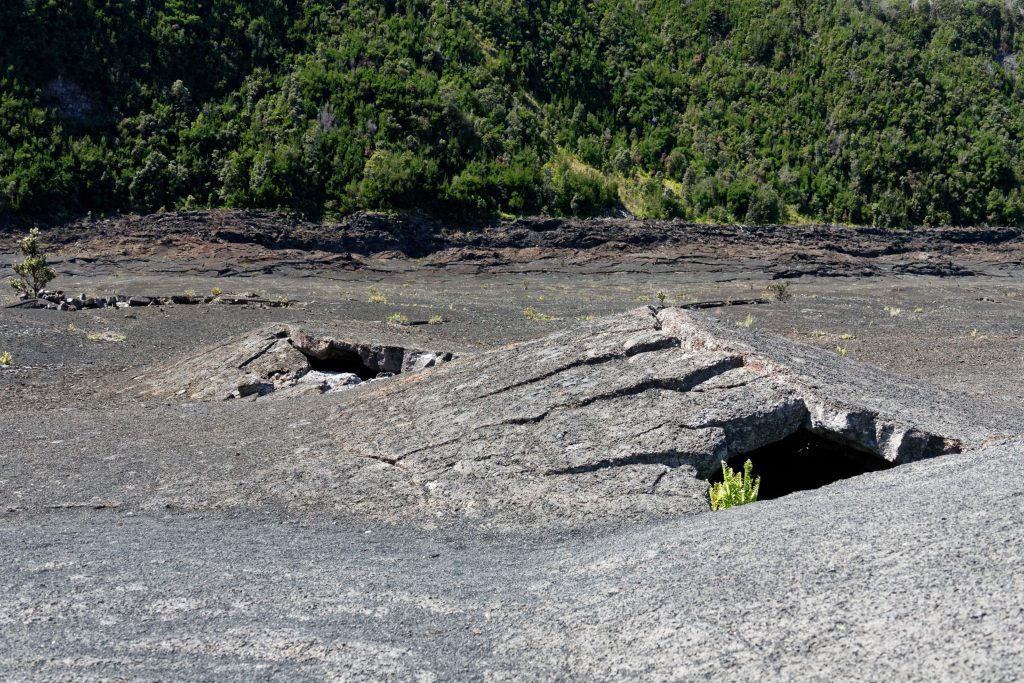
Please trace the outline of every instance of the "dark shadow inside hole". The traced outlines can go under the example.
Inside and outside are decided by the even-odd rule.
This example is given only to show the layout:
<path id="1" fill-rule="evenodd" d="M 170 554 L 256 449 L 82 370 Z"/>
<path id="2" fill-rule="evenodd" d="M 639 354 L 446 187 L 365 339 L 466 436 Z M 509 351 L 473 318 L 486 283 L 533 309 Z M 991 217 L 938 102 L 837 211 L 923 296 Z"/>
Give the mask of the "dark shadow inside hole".
<path id="1" fill-rule="evenodd" d="M 735 456 L 727 460 L 727 465 L 737 472 L 741 471 L 747 459 L 752 460 L 754 476 L 761 476 L 758 500 L 778 498 L 802 490 L 815 489 L 837 481 L 869 472 L 891 468 L 893 466 L 876 457 L 804 430 L 799 430 L 791 436 L 748 453 Z M 715 483 L 723 481 L 720 468 L 709 481 Z"/>
<path id="2" fill-rule="evenodd" d="M 317 371 L 329 373 L 350 373 L 358 375 L 363 381 L 375 378 L 380 374 L 381 370 L 377 368 L 371 368 L 364 363 L 359 353 L 345 350 L 334 350 L 329 358 L 323 359 L 318 359 L 311 356 L 307 356 L 311 368 Z"/>

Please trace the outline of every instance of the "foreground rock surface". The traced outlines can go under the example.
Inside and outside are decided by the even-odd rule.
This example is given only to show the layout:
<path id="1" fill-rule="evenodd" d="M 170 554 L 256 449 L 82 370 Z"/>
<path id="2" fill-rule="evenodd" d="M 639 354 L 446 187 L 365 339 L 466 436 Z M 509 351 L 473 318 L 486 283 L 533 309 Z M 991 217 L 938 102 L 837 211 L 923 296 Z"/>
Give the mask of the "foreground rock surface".
<path id="1" fill-rule="evenodd" d="M 0 607 L 0 676 L 16 680 L 540 680 L 1016 680 L 1024 664 L 1024 581 L 1020 569 L 1024 529 L 1024 460 L 1019 442 L 953 458 L 929 460 L 726 512 L 692 515 L 601 534 L 494 542 L 473 533 L 425 532 L 367 523 L 296 523 L 79 511 L 14 518 L 0 526 L 0 569 L 4 591 Z"/>

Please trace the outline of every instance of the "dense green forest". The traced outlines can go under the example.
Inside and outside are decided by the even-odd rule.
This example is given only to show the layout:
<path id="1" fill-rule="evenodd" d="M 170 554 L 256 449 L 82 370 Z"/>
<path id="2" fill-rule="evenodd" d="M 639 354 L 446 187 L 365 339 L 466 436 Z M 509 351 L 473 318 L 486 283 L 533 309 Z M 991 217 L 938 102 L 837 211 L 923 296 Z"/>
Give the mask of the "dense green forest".
<path id="1" fill-rule="evenodd" d="M 314 217 L 340 215 L 359 209 L 415 209 L 455 219 L 504 214 L 602 215 L 626 210 L 640 216 L 754 222 L 816 220 L 887 225 L 1024 224 L 1024 92 L 1017 69 L 1022 9 L 1008 0 L 255 0 L 9 0 L 0 7 L 0 215 L 24 216 L 216 206 L 286 208 Z"/>

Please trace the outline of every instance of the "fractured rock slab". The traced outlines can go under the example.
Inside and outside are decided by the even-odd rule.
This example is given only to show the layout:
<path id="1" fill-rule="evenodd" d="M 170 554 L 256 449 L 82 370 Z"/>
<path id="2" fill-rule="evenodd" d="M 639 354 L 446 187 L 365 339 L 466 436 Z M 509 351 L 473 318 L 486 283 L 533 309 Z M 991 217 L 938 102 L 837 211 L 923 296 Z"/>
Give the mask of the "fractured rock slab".
<path id="1" fill-rule="evenodd" d="M 706 510 L 706 479 L 727 459 L 784 439 L 802 428 L 892 464 L 970 450 L 1023 433 L 1019 417 L 994 415 L 967 399 L 909 382 L 834 354 L 774 336 L 733 329 L 704 316 L 675 309 L 644 308 L 530 342 L 468 358 L 405 382 L 400 378 L 341 406 L 331 425 L 340 446 L 339 457 L 355 456 L 385 463 L 422 490 L 421 508 L 433 515 L 467 517 L 488 524 L 535 522 L 573 525 Z"/>
<path id="2" fill-rule="evenodd" d="M 229 340 L 206 351 L 162 364 L 135 378 L 127 391 L 143 398 L 177 397 L 197 401 L 266 396 L 285 397 L 315 391 L 327 393 L 353 387 L 365 381 L 433 367 L 453 359 L 451 353 L 425 351 L 390 345 L 358 343 L 312 333 L 297 326 L 273 324 Z"/>
<path id="3" fill-rule="evenodd" d="M 207 351 L 156 367 L 128 388 L 137 395 L 218 400 L 243 393 L 293 399 L 291 406 L 262 400 L 238 410 L 218 410 L 218 440 L 248 458 L 246 466 L 183 455 L 190 477 L 173 476 L 173 466 L 152 462 L 152 480 L 133 478 L 130 489 L 118 483 L 117 473 L 95 477 L 117 494 L 147 508 L 161 501 L 243 510 L 271 504 L 299 515 L 361 515 L 417 526 L 466 523 L 497 530 L 564 529 L 635 522 L 707 510 L 707 481 L 721 463 L 806 431 L 888 465 L 968 452 L 1019 439 L 1024 433 L 1020 414 L 1004 414 L 974 399 L 908 381 L 832 353 L 782 338 L 725 325 L 699 313 L 641 308 L 524 343 L 445 362 L 447 356 L 371 343 L 352 344 L 323 333 L 272 324 Z M 359 390 L 329 391 L 342 372 L 319 364 L 340 359 L 379 372 L 401 371 L 387 382 L 360 379 Z"/>

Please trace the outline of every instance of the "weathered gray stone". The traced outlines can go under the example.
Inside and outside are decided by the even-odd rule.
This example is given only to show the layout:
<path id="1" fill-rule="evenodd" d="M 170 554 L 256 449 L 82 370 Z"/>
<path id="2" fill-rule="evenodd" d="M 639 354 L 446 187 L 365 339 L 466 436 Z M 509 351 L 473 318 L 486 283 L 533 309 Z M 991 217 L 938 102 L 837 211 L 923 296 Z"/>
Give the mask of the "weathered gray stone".
<path id="1" fill-rule="evenodd" d="M 973 449 L 1004 435 L 1021 434 L 1021 426 L 979 409 L 976 415 L 948 415 L 945 406 L 959 404 L 943 394 L 830 353 L 775 337 L 735 330 L 700 315 L 671 309 L 658 312 L 645 308 L 531 342 L 450 363 L 429 373 L 383 383 L 344 403 L 331 423 L 339 444 L 339 457 L 354 456 L 384 463 L 422 491 L 418 504 L 429 517 L 468 517 L 487 524 L 552 523 L 576 524 L 707 510 L 706 481 L 724 459 L 749 452 L 805 429 L 894 464 Z"/>
<path id="2" fill-rule="evenodd" d="M 494 529 L 567 528 L 642 520 L 707 510 L 707 480 L 725 461 L 806 430 L 890 464 L 973 450 L 1024 434 L 1021 416 L 999 413 L 981 403 L 911 382 L 832 353 L 781 338 L 724 325 L 698 313 L 642 308 L 533 341 L 467 357 L 421 372 L 404 372 L 386 381 L 363 382 L 354 390 L 329 393 L 328 404 L 297 401 L 301 394 L 323 394 L 331 389 L 315 374 L 331 361 L 372 361 L 380 367 L 417 367 L 420 356 L 388 345 L 355 344 L 288 326 L 271 326 L 221 344 L 205 353 L 168 363 L 137 379 L 133 391 L 146 396 L 203 400 L 243 396 L 293 397 L 308 419 L 294 437 L 320 445 L 316 457 L 306 451 L 301 464 L 286 459 L 269 464 L 260 478 L 264 492 L 294 508 L 328 505 L 355 512 L 426 525 L 467 522 Z"/>
<path id="3" fill-rule="evenodd" d="M 303 375 L 298 381 L 301 385 L 313 385 L 323 393 L 328 393 L 343 390 L 358 385 L 363 381 L 357 374 L 340 372 L 336 373 L 311 370 Z"/>
<path id="4" fill-rule="evenodd" d="M 315 386 L 322 394 L 361 383 L 357 369 L 370 378 L 417 371 L 452 359 L 451 353 L 421 351 L 397 346 L 359 343 L 311 333 L 292 325 L 269 325 L 221 344 L 201 354 L 173 360 L 160 365 L 143 376 L 139 376 L 128 390 L 141 396 L 160 397 L 182 397 L 191 400 L 217 400 L 243 396 L 274 394 L 279 397 L 308 393 Z M 324 371 L 316 372 L 314 363 Z M 247 388 L 257 386 L 259 390 Z"/>

